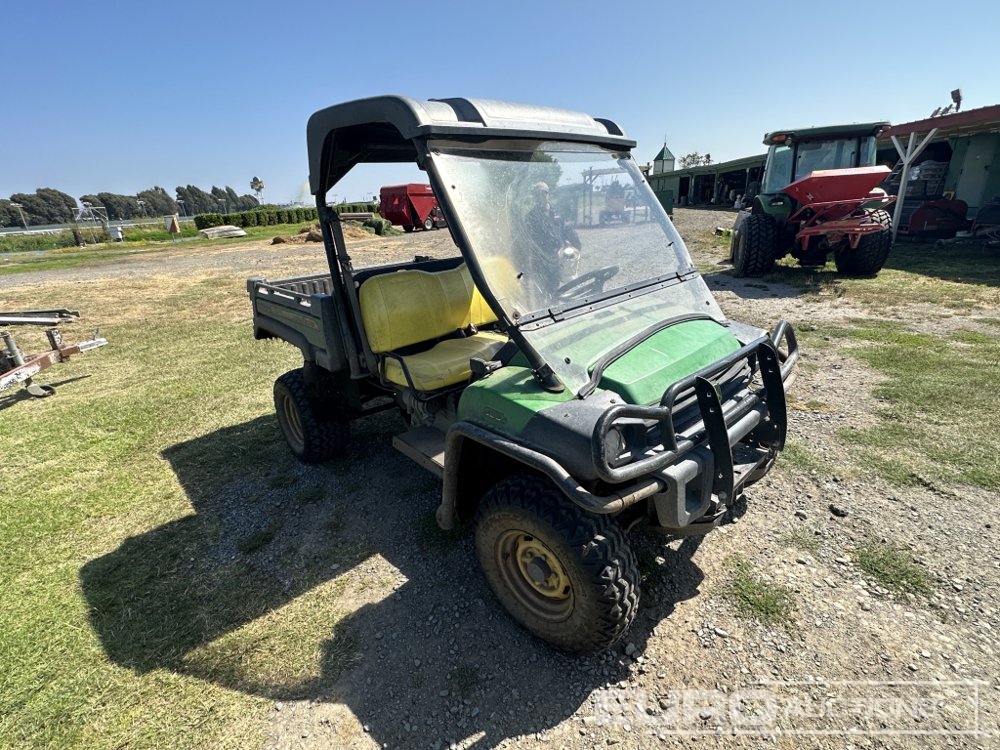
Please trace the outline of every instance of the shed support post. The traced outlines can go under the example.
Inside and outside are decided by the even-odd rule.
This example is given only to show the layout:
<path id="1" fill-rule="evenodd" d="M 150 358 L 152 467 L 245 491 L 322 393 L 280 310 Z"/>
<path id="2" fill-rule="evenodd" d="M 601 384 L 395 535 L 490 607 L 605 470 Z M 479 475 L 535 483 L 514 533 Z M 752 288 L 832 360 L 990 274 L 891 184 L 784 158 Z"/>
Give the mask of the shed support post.
<path id="1" fill-rule="evenodd" d="M 916 133 L 910 132 L 908 143 L 905 152 L 897 136 L 891 136 L 892 142 L 903 162 L 903 166 L 900 177 L 900 184 L 892 221 L 892 237 L 895 242 L 902 214 L 910 168 L 912 164 L 923 151 L 937 132 L 937 128 L 932 128 L 922 140 L 915 147 Z"/>

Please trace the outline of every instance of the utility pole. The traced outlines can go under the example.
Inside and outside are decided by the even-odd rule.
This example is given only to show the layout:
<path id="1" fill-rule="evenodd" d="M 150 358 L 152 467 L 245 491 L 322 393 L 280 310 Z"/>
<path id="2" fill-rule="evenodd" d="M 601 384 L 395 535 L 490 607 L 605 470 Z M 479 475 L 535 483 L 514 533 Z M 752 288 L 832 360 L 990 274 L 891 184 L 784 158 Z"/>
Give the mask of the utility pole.
<path id="1" fill-rule="evenodd" d="M 21 217 L 22 223 L 26 231 L 28 227 L 24 213 L 22 204 L 11 202 L 10 204 L 12 207 L 17 208 Z"/>

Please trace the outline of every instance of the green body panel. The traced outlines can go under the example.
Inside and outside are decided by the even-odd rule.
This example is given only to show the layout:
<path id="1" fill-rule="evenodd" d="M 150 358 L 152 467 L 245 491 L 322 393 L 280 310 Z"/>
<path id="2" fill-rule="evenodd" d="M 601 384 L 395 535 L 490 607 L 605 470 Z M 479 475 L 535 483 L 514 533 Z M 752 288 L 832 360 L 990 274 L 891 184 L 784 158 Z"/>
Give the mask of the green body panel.
<path id="1" fill-rule="evenodd" d="M 630 404 L 647 404 L 657 402 L 672 383 L 715 362 L 738 349 L 741 345 L 729 330 L 715 321 L 695 320 L 675 325 L 652 336 L 618 359 L 607 368 L 600 383 L 602 389 L 615 392 Z M 457 419 L 475 423 L 500 433 L 515 436 L 521 434 L 533 416 L 544 409 L 574 399 L 569 390 L 554 394 L 542 388 L 521 359 L 469 385 L 462 394 L 459 404 Z"/>
<path id="2" fill-rule="evenodd" d="M 777 217 L 786 217 L 791 214 L 792 208 L 792 202 L 790 198 L 780 193 L 774 194 L 761 194 L 757 196 L 756 200 L 760 206 L 763 213 Z M 782 202 L 777 205 L 770 205 L 773 198 L 781 198 Z"/>
<path id="3" fill-rule="evenodd" d="M 728 329 L 713 320 L 696 320 L 675 325 L 656 334 L 643 342 L 614 362 L 604 372 L 600 385 L 604 389 L 617 392 L 630 404 L 648 404 L 658 402 L 668 386 L 680 379 L 713 363 L 740 348 L 739 342 Z"/>
<path id="4" fill-rule="evenodd" d="M 319 348 L 326 348 L 326 344 L 319 319 L 308 312 L 293 309 L 258 297 L 256 304 L 257 308 L 256 314 L 262 316 L 268 316 L 287 325 L 297 332 L 303 334 L 309 343 Z"/>
<path id="5" fill-rule="evenodd" d="M 521 433 L 530 420 L 539 410 L 574 399 L 568 389 L 560 393 L 552 393 L 542 388 L 528 367 L 511 364 L 469 385 L 462 394 L 459 404 L 457 416 L 459 420 L 469 421 L 502 433 L 515 436 Z"/>

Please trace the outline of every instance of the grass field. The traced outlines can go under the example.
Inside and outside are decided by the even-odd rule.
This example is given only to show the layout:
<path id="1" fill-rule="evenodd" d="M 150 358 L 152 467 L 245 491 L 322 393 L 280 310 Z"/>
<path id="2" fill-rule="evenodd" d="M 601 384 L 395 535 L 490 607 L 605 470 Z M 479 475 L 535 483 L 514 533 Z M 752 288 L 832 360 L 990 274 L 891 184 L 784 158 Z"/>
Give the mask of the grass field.
<path id="1" fill-rule="evenodd" d="M 953 245 L 941 250 L 926 244 L 899 243 L 877 279 L 840 277 L 831 264 L 823 269 L 803 269 L 786 260 L 764 281 L 781 281 L 801 289 L 804 298 L 846 300 L 869 314 L 833 324 L 805 322 L 797 328 L 804 347 L 815 348 L 834 346 L 869 365 L 888 378 L 873 394 L 879 399 L 878 424 L 862 430 L 844 429 L 839 437 L 853 447 L 857 465 L 904 485 L 943 486 L 962 483 L 991 491 L 1000 490 L 1000 438 L 991 421 L 981 417 L 995 411 L 997 374 L 1000 363 L 1000 317 L 1000 259 L 995 249 L 977 245 Z M 816 468 L 820 459 L 792 438 L 791 455 L 803 468 Z"/>
<path id="2" fill-rule="evenodd" d="M 287 347 L 253 341 L 243 277 L 216 275 L 75 283 L 67 280 L 0 291 L 0 308 L 80 306 L 87 320 L 66 330 L 67 338 L 86 337 L 96 322 L 111 344 L 49 372 L 39 381 L 60 386 L 55 398 L 34 401 L 17 392 L 0 395 L 0 556 L 0 746 L 7 748 L 194 748 L 259 746 L 266 714 L 286 683 L 289 697 L 321 667 L 328 678 L 350 662 L 356 642 L 344 631 L 333 649 L 319 654 L 316 644 L 337 625 L 338 581 L 306 581 L 277 616 L 280 581 L 261 578 L 247 558 L 267 546 L 276 529 L 251 512 L 264 498 L 243 497 L 250 519 L 235 539 L 222 538 L 217 498 L 250 475 L 308 507 L 326 488 L 300 479 L 272 418 L 271 383 L 295 358 Z M 946 260 L 920 245 L 898 251 L 878 279 L 842 279 L 831 273 L 782 268 L 773 276 L 811 295 L 832 295 L 871 310 L 870 318 L 807 327 L 802 347 L 836 346 L 885 374 L 877 425 L 840 437 L 855 449 L 859 472 L 879 472 L 902 484 L 919 482 L 1000 490 L 1000 437 L 984 414 L 994 414 L 998 348 L 998 262 L 985 263 L 981 248 L 955 249 Z M 794 617 L 783 590 L 767 591 L 737 559 L 731 591 L 735 601 L 753 617 L 780 622 Z M 922 586 L 897 551 L 865 548 L 858 554 L 873 576 L 919 592 Z M 0 273 L 113 261 L 116 250 L 83 250 L 18 259 Z M 970 324 L 935 333 L 914 331 L 905 317 L 920 305 L 965 312 Z M 429 548 L 451 545 L 429 520 L 417 535 Z M 801 470 L 822 465 L 806 445 L 792 441 Z M 270 236 L 294 228 L 268 227 L 255 229 Z M 317 548 L 306 569 L 327 553 Z M 155 248 L 127 248 L 127 252 L 158 252 Z M 300 560 L 279 561 L 294 571 Z"/>
<path id="3" fill-rule="evenodd" d="M 100 322 L 110 345 L 51 371 L 43 382 L 63 384 L 53 399 L 24 401 L 19 393 L 0 400 L 5 490 L 0 495 L 3 606 L 0 612 L 0 652 L 5 662 L 0 679 L 0 738 L 9 747 L 165 747 L 244 746 L 261 702 L 182 674 L 205 667 L 176 662 L 175 658 L 210 660 L 213 654 L 187 653 L 186 643 L 202 642 L 197 631 L 183 632 L 253 604 L 244 595 L 251 583 L 238 558 L 206 579 L 186 565 L 187 552 L 206 548 L 213 522 L 192 514 L 192 499 L 221 488 L 243 472 L 280 471 L 287 459 L 273 429 L 252 430 L 246 426 L 270 410 L 270 383 L 288 361 L 287 350 L 254 342 L 248 330 L 248 307 L 240 279 L 206 278 L 165 283 L 101 284 L 86 297 L 86 320 Z M 160 591 L 155 601 L 177 601 L 178 611 L 160 612 L 158 624 L 142 611 L 149 602 L 118 600 L 116 581 L 147 574 L 152 587 L 171 580 L 178 590 L 199 586 L 199 595 L 171 596 Z M 132 537 L 161 526 L 163 544 L 139 545 L 141 555 L 114 558 L 116 570 L 87 568 Z M 0 294 L 6 305 L 61 306 L 76 296 L 66 284 L 54 284 L 39 295 Z M 108 634 L 117 663 L 109 663 L 106 644 L 95 634 L 95 619 L 104 616 L 133 630 Z M 213 434 L 231 435 L 229 439 L 202 443 L 198 452 L 183 448 L 190 438 Z M 117 617 L 103 608 L 133 606 L 132 616 Z M 150 634 L 161 644 L 149 652 Z M 92 590 L 80 594 L 89 574 Z M 146 644 L 141 655 L 128 650 Z"/>

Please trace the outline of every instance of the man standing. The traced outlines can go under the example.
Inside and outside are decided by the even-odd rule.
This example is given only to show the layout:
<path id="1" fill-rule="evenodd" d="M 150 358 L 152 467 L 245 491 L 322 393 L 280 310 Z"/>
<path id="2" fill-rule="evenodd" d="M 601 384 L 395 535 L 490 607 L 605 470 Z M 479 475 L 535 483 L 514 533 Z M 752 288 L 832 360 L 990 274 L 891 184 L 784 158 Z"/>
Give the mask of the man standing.
<path id="1" fill-rule="evenodd" d="M 579 238 L 575 230 L 566 226 L 561 218 L 555 215 L 549 199 L 549 186 L 544 182 L 539 182 L 532 186 L 533 206 L 526 215 L 525 223 L 531 238 L 537 249 L 530 261 L 539 282 L 549 293 L 554 293 L 561 286 L 563 265 L 579 259 Z"/>

